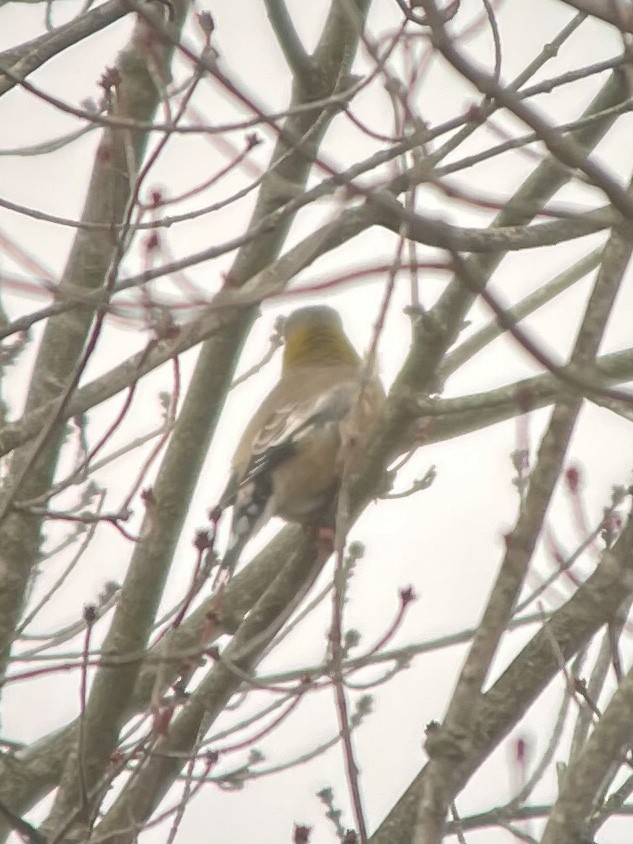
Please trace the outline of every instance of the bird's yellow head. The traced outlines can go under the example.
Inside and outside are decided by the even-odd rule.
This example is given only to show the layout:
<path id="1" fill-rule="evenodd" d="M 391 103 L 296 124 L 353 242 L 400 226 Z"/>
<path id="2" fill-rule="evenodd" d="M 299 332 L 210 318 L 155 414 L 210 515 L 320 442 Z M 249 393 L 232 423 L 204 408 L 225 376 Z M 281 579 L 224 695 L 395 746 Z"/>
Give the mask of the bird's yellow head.
<path id="1" fill-rule="evenodd" d="M 361 359 L 344 332 L 340 316 L 334 309 L 326 306 L 313 306 L 299 309 L 290 314 L 286 320 L 284 328 L 284 344 L 283 367 L 284 371 L 296 366 L 341 364 L 358 365 Z"/>

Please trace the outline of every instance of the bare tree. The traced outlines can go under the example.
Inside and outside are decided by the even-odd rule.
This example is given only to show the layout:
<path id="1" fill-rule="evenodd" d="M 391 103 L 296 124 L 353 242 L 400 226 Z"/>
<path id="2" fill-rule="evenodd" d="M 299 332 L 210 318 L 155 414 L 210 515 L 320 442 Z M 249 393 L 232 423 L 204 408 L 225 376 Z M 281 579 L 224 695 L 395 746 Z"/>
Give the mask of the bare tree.
<path id="1" fill-rule="evenodd" d="M 17 143 L 0 151 L 23 174 L 43 161 L 51 180 L 3 189 L 2 405 L 0 527 L 0 673 L 7 720 L 0 749 L 0 828 L 31 842 L 126 842 L 156 834 L 172 842 L 201 796 L 240 788 L 244 828 L 205 818 L 217 842 L 268 836 L 256 802 L 244 809 L 255 780 L 325 757 L 344 787 L 320 791 L 324 816 L 316 827 L 295 815 L 278 794 L 288 840 L 426 844 L 475 834 L 544 842 L 623 841 L 621 819 L 632 813 L 633 684 L 628 615 L 633 595 L 633 534 L 629 498 L 633 363 L 630 332 L 633 195 L 631 188 L 631 13 L 627 3 L 466 2 L 335 0 L 321 10 L 275 0 L 197 13 L 184 1 L 111 0 L 67 13 L 52 3 L 3 6 L 13 24 L 37 21 L 39 34 L 0 53 L 0 110 Z M 359 470 L 341 481 L 334 546 L 306 527 L 288 525 L 249 555 L 230 581 L 217 574 L 223 539 L 215 505 L 238 422 L 228 393 L 247 381 L 253 406 L 281 339 L 277 325 L 264 349 L 273 309 L 306 300 L 339 303 L 374 356 L 382 354 L 394 374 Z M 448 622 L 440 637 L 427 630 L 429 570 L 414 584 L 424 595 L 412 635 L 413 587 L 361 599 L 362 545 L 349 539 L 354 526 L 380 522 L 384 543 L 374 552 L 399 581 L 397 562 L 409 553 L 451 579 L 475 559 L 446 562 L 451 538 L 428 522 L 437 497 L 468 558 L 478 555 L 469 512 L 505 538 L 501 555 L 490 561 L 477 596 L 452 579 L 437 613 Z M 430 465 L 443 443 L 464 443 L 475 466 L 481 443 L 514 437 L 506 497 L 492 513 L 484 502 L 489 479 L 480 467 L 468 488 L 456 478 L 443 493 Z M 389 777 L 381 755 L 362 745 L 374 687 L 397 688 L 406 667 L 412 684 L 406 707 L 418 715 L 415 736 L 384 720 L 373 729 L 410 748 L 410 760 Z M 110 31 L 129 41 L 99 79 L 100 101 L 78 102 L 72 85 Z M 293 718 L 302 724 L 303 750 L 264 762 L 258 743 L 281 735 Z M 494 753 L 506 739 L 514 758 L 504 769 L 515 787 L 510 799 L 487 799 L 500 769 Z M 93 155 L 84 209 L 66 214 L 65 191 Z M 317 661 L 296 657 L 303 630 L 317 618 Z M 30 742 L 19 741 L 16 689 L 27 690 Z M 50 694 L 65 714 L 54 730 L 36 725 Z M 348 618 L 362 613 L 376 642 L 366 647 Z M 403 796 L 381 803 L 367 783 L 373 774 L 388 795 L 393 781 Z M 428 682 L 447 648 L 456 647 L 445 681 Z M 599 482 L 581 470 L 588 459 L 606 468 Z M 514 729 L 526 723 L 539 736 L 533 743 Z M 326 737 L 308 727 L 314 717 L 331 731 Z M 461 811 L 462 797 L 482 811 Z M 96 601 L 87 583 L 103 585 Z"/>

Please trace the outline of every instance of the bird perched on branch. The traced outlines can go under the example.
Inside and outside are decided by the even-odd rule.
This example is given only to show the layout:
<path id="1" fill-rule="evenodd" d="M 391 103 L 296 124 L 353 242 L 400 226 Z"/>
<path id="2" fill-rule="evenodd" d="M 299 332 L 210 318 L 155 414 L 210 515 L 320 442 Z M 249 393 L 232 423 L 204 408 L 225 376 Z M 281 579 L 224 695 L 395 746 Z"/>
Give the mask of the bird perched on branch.
<path id="1" fill-rule="evenodd" d="M 283 328 L 284 346 L 281 378 L 263 402 L 246 428 L 233 458 L 231 478 L 220 500 L 220 509 L 234 506 L 230 539 L 222 564 L 225 571 L 232 572 L 247 541 L 274 515 L 289 521 L 318 526 L 332 525 L 335 497 L 344 465 L 358 455 L 358 444 L 382 408 L 386 396 L 376 374 L 365 375 L 365 365 L 345 334 L 339 314 L 328 306 L 299 308 L 288 317 Z"/>

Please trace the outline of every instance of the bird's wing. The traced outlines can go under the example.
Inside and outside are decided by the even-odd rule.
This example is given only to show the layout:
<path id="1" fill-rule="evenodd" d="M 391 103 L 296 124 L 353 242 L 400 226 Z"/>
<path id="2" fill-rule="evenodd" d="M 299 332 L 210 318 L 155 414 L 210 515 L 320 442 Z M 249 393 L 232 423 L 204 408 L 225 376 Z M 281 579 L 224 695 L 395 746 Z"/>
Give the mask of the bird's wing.
<path id="1" fill-rule="evenodd" d="M 299 401 L 293 401 L 275 410 L 266 420 L 255 437 L 251 447 L 251 459 L 245 472 L 240 481 L 240 486 L 263 472 L 271 469 L 292 456 L 301 440 L 312 433 L 317 427 L 337 423 L 347 415 L 351 409 L 358 391 L 358 381 L 346 381 L 309 398 Z"/>
<path id="2" fill-rule="evenodd" d="M 329 425 L 338 425 L 352 408 L 358 391 L 358 380 L 351 380 L 331 387 L 307 398 L 287 402 L 270 413 L 254 438 L 250 450 L 250 461 L 232 489 L 231 501 L 234 505 L 231 535 L 222 565 L 229 571 L 233 570 L 247 541 L 274 512 L 272 470 L 293 456 L 304 438 Z"/>

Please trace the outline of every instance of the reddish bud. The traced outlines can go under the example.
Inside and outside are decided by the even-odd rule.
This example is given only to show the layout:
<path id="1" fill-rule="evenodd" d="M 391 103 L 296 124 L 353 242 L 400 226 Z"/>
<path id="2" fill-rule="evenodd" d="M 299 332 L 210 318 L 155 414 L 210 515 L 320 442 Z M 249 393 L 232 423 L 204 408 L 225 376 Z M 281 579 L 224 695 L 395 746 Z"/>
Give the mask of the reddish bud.
<path id="1" fill-rule="evenodd" d="M 212 750 L 214 751 L 207 751 L 204 758 L 206 763 L 209 768 L 215 766 L 219 760 L 220 756 L 218 751 Z"/>
<path id="2" fill-rule="evenodd" d="M 214 20 L 210 13 L 205 11 L 201 13 L 197 16 L 198 23 L 206 36 L 210 36 L 213 32 L 215 28 Z"/>
<path id="3" fill-rule="evenodd" d="M 118 69 L 114 67 L 110 67 L 105 69 L 98 82 L 98 83 L 105 91 L 109 91 L 113 88 L 116 88 L 121 82 L 121 77 Z"/>
<path id="4" fill-rule="evenodd" d="M 409 585 L 409 586 L 402 588 L 399 593 L 402 606 L 405 607 L 410 603 L 416 600 L 417 596 L 413 587 L 414 586 Z"/>
<path id="5" fill-rule="evenodd" d="M 565 473 L 565 477 L 568 488 L 573 493 L 577 492 L 582 479 L 580 469 L 576 466 L 569 466 Z"/>
<path id="6" fill-rule="evenodd" d="M 92 626 L 97 619 L 97 610 L 94 604 L 86 604 L 83 609 L 83 616 L 84 620 L 88 626 Z"/>
<path id="7" fill-rule="evenodd" d="M 198 530 L 195 535 L 193 544 L 196 549 L 201 552 L 210 548 L 213 546 L 213 538 L 209 531 L 203 530 Z"/>
<path id="8" fill-rule="evenodd" d="M 158 232 L 153 231 L 146 237 L 145 242 L 145 251 L 150 252 L 156 250 L 158 247 L 160 242 Z"/>
<path id="9" fill-rule="evenodd" d="M 246 137 L 246 146 L 247 150 L 250 150 L 262 143 L 262 139 L 255 133 L 249 133 Z"/>
<path id="10" fill-rule="evenodd" d="M 293 844 L 306 844 L 309 840 L 311 829 L 311 827 L 295 824 L 294 828 L 293 839 Z"/>
<path id="11" fill-rule="evenodd" d="M 147 509 L 156 505 L 156 499 L 152 488 L 149 487 L 141 491 L 140 498 Z"/>

